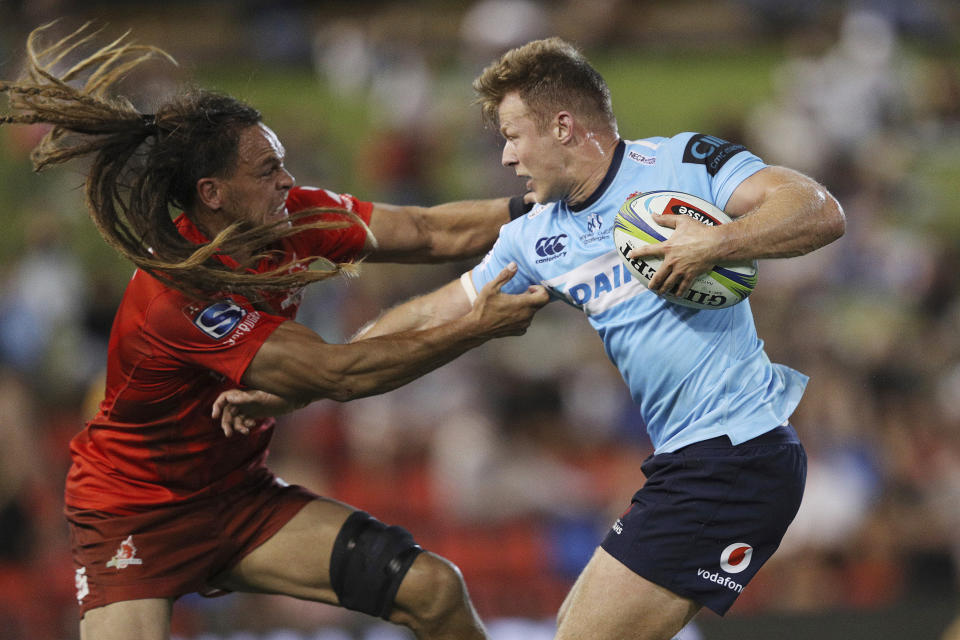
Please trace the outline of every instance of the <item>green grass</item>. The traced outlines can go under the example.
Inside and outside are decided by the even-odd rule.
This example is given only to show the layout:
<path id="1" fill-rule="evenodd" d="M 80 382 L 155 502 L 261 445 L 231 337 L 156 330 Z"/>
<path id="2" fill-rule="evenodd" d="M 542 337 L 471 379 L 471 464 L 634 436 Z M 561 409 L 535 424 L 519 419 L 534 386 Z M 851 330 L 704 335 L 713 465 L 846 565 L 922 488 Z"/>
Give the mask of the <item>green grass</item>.
<path id="1" fill-rule="evenodd" d="M 738 124 L 753 105 L 770 97 L 772 90 L 772 71 L 780 61 L 776 54 L 766 51 L 746 51 L 714 54 L 708 56 L 689 54 L 677 56 L 638 55 L 628 58 L 621 55 L 593 60 L 608 81 L 622 136 L 632 138 L 665 135 L 692 130 L 721 134 Z"/>

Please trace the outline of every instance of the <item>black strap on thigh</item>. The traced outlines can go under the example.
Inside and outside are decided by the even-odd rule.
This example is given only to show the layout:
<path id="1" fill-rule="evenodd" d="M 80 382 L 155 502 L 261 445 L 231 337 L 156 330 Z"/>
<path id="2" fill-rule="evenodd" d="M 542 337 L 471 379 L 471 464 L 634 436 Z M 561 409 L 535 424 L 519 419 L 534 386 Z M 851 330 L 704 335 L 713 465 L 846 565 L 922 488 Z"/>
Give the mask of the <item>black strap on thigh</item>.
<path id="1" fill-rule="evenodd" d="M 342 607 L 388 619 L 400 584 L 422 548 L 414 542 L 413 537 L 408 531 L 398 526 L 388 526 L 363 511 L 357 511 L 350 515 L 342 527 L 334 543 L 330 563 L 330 577 L 332 586 Z"/>

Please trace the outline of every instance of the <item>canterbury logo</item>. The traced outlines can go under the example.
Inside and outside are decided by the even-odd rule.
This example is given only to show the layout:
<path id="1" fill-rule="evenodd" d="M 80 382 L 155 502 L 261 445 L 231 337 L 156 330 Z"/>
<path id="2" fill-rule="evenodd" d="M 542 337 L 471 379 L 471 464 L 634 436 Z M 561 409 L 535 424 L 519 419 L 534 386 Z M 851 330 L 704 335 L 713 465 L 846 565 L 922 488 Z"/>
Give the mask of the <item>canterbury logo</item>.
<path id="1" fill-rule="evenodd" d="M 540 238 L 536 244 L 536 253 L 542 257 L 548 257 L 553 256 L 564 250 L 566 246 L 563 241 L 568 237 L 565 233 L 560 235 Z"/>

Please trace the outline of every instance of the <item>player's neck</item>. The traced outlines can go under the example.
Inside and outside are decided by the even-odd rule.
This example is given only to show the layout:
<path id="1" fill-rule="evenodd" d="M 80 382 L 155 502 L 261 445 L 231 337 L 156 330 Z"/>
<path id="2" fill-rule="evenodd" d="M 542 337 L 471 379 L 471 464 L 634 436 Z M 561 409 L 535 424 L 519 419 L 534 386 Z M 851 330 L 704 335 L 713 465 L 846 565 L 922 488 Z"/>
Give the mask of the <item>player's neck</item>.
<path id="1" fill-rule="evenodd" d="M 203 207 L 199 207 L 188 215 L 194 224 L 207 239 L 211 241 L 231 224 L 236 221 L 227 216 L 221 211 L 216 211 Z M 249 251 L 243 251 L 231 250 L 230 257 L 237 261 L 242 263 L 248 259 L 253 253 Z"/>
<path id="2" fill-rule="evenodd" d="M 574 186 L 566 200 L 569 205 L 574 206 L 587 200 L 603 182 L 613 160 L 620 140 L 616 134 L 604 135 L 589 132 L 585 137 L 574 156 L 573 166 L 575 178 Z"/>

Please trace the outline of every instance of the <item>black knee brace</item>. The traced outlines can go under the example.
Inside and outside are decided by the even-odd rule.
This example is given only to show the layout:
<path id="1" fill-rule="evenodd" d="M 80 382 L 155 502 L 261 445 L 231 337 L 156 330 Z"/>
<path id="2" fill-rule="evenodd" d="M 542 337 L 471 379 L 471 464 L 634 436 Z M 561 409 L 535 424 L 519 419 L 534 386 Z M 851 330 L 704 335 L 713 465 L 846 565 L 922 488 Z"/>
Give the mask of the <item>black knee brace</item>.
<path id="1" fill-rule="evenodd" d="M 402 580 L 422 548 L 414 542 L 412 535 L 402 527 L 386 525 L 362 511 L 356 511 L 348 517 L 335 540 L 331 556 L 330 571 L 331 583 L 342 607 L 388 619 L 393 607 L 395 596 Z"/>

